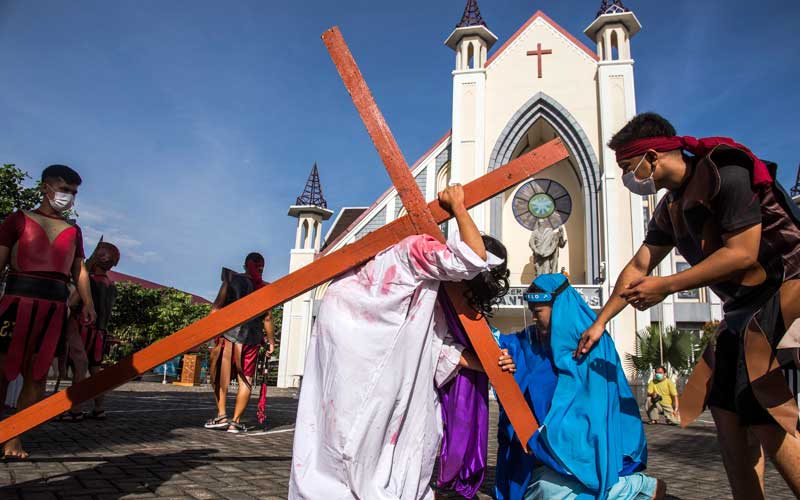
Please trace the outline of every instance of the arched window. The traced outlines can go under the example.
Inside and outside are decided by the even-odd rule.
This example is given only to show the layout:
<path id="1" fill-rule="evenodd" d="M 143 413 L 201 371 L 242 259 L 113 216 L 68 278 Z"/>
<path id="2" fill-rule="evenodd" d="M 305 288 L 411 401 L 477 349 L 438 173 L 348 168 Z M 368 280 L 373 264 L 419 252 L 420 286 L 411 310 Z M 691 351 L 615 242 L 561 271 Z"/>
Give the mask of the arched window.
<path id="1" fill-rule="evenodd" d="M 611 60 L 619 60 L 619 44 L 617 31 L 613 30 L 611 33 Z"/>
<path id="2" fill-rule="evenodd" d="M 302 225 L 301 236 L 300 248 L 303 249 L 307 248 L 308 244 L 308 236 L 309 230 L 308 221 L 304 220 Z"/>
<path id="3" fill-rule="evenodd" d="M 313 221 L 313 230 L 310 242 L 309 243 L 309 248 L 316 248 L 318 234 L 319 228 L 319 223 L 315 221 L 314 223 Z"/>
<path id="4" fill-rule="evenodd" d="M 468 64 L 468 68 L 473 69 L 475 68 L 476 60 L 475 55 L 474 42 L 470 41 L 469 43 L 468 41 L 468 53 L 467 58 Z"/>
<path id="5" fill-rule="evenodd" d="M 437 174 L 436 181 L 436 187 L 437 193 L 447 188 L 449 182 L 450 172 L 449 163 L 440 168 Z"/>

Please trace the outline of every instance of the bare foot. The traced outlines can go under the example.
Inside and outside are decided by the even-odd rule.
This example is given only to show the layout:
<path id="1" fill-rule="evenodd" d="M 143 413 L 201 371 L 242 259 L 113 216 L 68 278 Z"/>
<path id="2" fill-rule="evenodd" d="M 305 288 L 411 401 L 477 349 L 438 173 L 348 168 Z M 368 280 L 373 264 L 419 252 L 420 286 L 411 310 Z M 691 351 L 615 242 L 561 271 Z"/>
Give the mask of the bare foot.
<path id="1" fill-rule="evenodd" d="M 5 459 L 9 458 L 16 459 L 27 459 L 30 455 L 24 451 L 21 440 L 18 438 L 13 438 L 13 439 L 3 444 L 3 458 Z"/>
<path id="2" fill-rule="evenodd" d="M 666 492 L 667 488 L 666 484 L 662 479 L 657 479 L 656 490 L 653 497 L 653 500 L 664 500 L 666 496 Z"/>

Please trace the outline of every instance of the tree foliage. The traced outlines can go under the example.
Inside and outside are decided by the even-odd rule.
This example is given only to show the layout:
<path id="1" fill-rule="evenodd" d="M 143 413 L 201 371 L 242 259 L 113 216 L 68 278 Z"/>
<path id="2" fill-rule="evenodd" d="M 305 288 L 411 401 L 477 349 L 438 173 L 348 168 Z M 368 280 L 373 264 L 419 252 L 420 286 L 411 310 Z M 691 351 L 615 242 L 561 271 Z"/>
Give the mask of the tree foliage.
<path id="1" fill-rule="evenodd" d="M 116 284 L 117 295 L 109 325 L 109 334 L 122 342 L 112 349 L 106 361 L 113 363 L 138 351 L 196 321 L 208 315 L 210 311 L 210 304 L 194 304 L 189 295 L 172 288 L 158 289 L 147 289 L 132 283 L 121 282 Z M 272 359 L 276 359 L 279 349 L 283 307 L 279 306 L 273 309 L 273 320 L 275 327 L 276 350 Z M 200 357 L 205 360 L 208 356 L 208 349 L 200 349 Z"/>
<path id="2" fill-rule="evenodd" d="M 31 176 L 26 172 L 18 168 L 13 164 L 3 164 L 0 170 L 0 223 L 10 214 L 16 210 L 20 209 L 29 210 L 34 208 L 41 202 L 41 194 L 37 187 L 25 187 L 26 180 L 30 180 Z"/>
<path id="3" fill-rule="evenodd" d="M 698 352 L 702 354 L 708 344 L 715 345 L 717 331 L 721 322 L 715 320 L 715 321 L 706 322 L 702 328 L 702 337 L 700 341 L 699 350 Z"/>
<path id="4" fill-rule="evenodd" d="M 280 348 L 280 337 L 282 325 L 283 306 L 281 305 L 272 309 L 272 315 L 274 327 L 275 345 L 275 350 L 272 356 L 273 358 L 277 358 L 279 354 Z"/>
<path id="5" fill-rule="evenodd" d="M 696 333 L 671 327 L 666 329 L 660 339 L 660 328 L 656 326 L 650 326 L 639 332 L 635 341 L 634 354 L 626 354 L 626 364 L 636 377 L 647 375 L 652 370 L 662 364 L 666 367 L 682 375 L 690 372 L 704 344 L 702 340 L 697 338 Z M 661 360 L 662 347 L 663 345 L 663 364 Z"/>
<path id="6" fill-rule="evenodd" d="M 193 303 L 191 296 L 172 288 L 158 289 L 146 289 L 135 283 L 117 283 L 117 297 L 109 324 L 109 334 L 122 342 L 110 352 L 108 361 L 115 362 L 143 348 L 208 315 L 211 305 Z"/>

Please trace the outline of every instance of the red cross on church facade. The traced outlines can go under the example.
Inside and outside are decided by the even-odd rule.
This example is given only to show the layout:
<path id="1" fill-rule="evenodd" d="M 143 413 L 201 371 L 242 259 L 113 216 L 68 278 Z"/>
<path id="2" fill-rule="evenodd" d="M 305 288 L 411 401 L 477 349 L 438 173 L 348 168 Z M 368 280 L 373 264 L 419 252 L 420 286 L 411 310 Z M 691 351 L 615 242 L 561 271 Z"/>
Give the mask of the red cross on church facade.
<path id="1" fill-rule="evenodd" d="M 538 66 L 538 78 L 541 79 L 542 77 L 542 55 L 548 55 L 552 54 L 552 50 L 548 49 L 543 50 L 541 47 L 541 43 L 537 43 L 537 51 L 528 51 L 527 54 L 529 56 L 537 56 L 538 62 L 537 60 Z"/>

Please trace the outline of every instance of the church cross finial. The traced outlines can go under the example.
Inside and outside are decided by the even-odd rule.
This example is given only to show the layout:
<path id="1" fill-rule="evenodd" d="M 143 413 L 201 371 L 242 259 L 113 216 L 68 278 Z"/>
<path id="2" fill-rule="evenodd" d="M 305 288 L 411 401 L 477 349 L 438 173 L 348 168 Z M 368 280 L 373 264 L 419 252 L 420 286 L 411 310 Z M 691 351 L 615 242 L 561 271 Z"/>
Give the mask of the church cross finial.
<path id="1" fill-rule="evenodd" d="M 317 164 L 315 163 L 307 180 L 303 193 L 296 200 L 296 205 L 310 206 L 314 206 L 322 208 L 327 208 L 327 203 L 323 195 L 318 172 Z"/>
<path id="2" fill-rule="evenodd" d="M 605 14 L 617 14 L 626 12 L 630 11 L 623 4 L 621 0 L 603 0 L 600 8 L 597 14 L 597 18 L 598 17 Z"/>
<path id="3" fill-rule="evenodd" d="M 482 18 L 478 5 L 477 0 L 468 0 L 461 20 L 456 27 L 459 28 L 482 25 L 482 26 L 486 26 L 486 22 Z"/>

